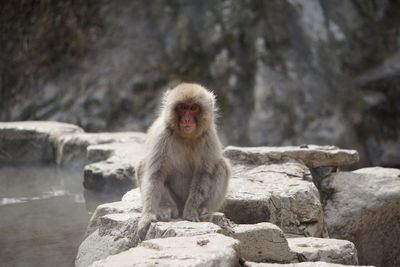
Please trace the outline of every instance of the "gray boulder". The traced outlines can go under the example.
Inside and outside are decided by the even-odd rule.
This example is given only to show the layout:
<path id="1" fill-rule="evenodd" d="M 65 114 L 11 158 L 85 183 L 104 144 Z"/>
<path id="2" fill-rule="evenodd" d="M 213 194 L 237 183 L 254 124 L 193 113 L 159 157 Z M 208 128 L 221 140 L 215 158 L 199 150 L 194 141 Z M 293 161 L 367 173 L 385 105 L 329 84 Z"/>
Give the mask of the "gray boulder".
<path id="1" fill-rule="evenodd" d="M 106 144 L 92 145 L 87 148 L 87 158 L 89 163 L 104 161 L 109 159 L 113 160 L 122 159 L 122 160 L 127 159 L 132 159 L 137 160 L 143 157 L 143 148 L 142 141 L 132 141 L 134 142 L 118 143 L 110 143 Z"/>
<path id="2" fill-rule="evenodd" d="M 309 262 L 314 261 L 319 261 L 342 264 L 349 265 L 358 265 L 357 251 L 353 243 L 349 241 L 345 240 L 333 239 L 322 238 L 308 237 L 302 238 L 288 238 L 288 242 L 290 249 L 296 253 L 298 258 L 299 262 L 305 261 Z"/>
<path id="3" fill-rule="evenodd" d="M 256 224 L 248 224 L 236 225 L 233 229 L 233 233 L 231 236 L 240 241 L 239 252 L 240 257 L 246 260 L 254 261 L 258 262 L 262 261 L 275 262 L 292 262 L 295 258 L 296 255 L 289 249 L 288 243 L 281 229 L 275 225 L 270 223 L 260 223 Z"/>
<path id="4" fill-rule="evenodd" d="M 277 225 L 285 232 L 295 233 L 310 236 L 321 237 L 323 230 L 323 215 L 318 190 L 310 180 L 312 180 L 310 173 L 307 167 L 300 163 L 296 162 L 283 162 L 285 163 L 254 166 L 255 165 L 233 165 L 230 187 L 225 203 L 221 211 L 230 219 L 239 224 L 252 224 L 262 222 L 270 222 Z"/>
<path id="5" fill-rule="evenodd" d="M 103 216 L 110 214 L 121 213 L 121 214 L 130 213 L 140 213 L 142 208 L 141 201 L 140 190 L 137 188 L 132 190 L 125 194 L 121 201 L 109 203 L 102 204 L 97 207 L 94 212 L 89 222 L 86 232 L 85 237 L 86 237 L 96 230 L 100 225 L 100 221 Z"/>
<path id="6" fill-rule="evenodd" d="M 122 195 L 132 188 L 136 186 L 134 178 L 135 168 L 136 163 L 140 160 L 143 155 L 143 143 L 129 142 L 131 143 L 115 143 L 90 146 L 88 148 L 88 157 L 90 161 L 97 160 L 104 160 L 98 162 L 92 163 L 85 166 L 84 171 L 84 187 L 91 190 L 106 192 L 110 191 L 114 193 L 116 189 Z"/>
<path id="7" fill-rule="evenodd" d="M 210 233 L 221 233 L 222 229 L 218 225 L 208 222 L 200 222 L 178 221 L 172 221 L 168 222 L 158 222 L 152 223 L 146 235 L 145 239 L 147 240 L 151 239 L 172 237 L 179 236 L 193 236 L 205 234 Z"/>
<path id="8" fill-rule="evenodd" d="M 65 134 L 58 137 L 56 141 L 57 145 L 57 149 L 56 160 L 59 165 L 62 166 L 83 167 L 87 161 L 87 147 L 91 145 L 113 143 L 127 143 L 131 142 L 138 143 L 143 143 L 146 134 L 139 132 L 119 132 L 117 133 L 81 133 Z"/>
<path id="9" fill-rule="evenodd" d="M 96 262 L 91 265 L 93 267 L 108 266 L 200 266 L 206 267 L 213 266 L 222 266 L 233 267 L 239 265 L 239 258 L 237 253 L 239 242 L 232 238 L 219 234 L 209 234 L 205 235 L 184 237 L 174 237 L 162 239 L 155 239 L 142 242 L 138 247 L 129 250 Z"/>
<path id="10" fill-rule="evenodd" d="M 355 243 L 358 253 L 360 264 L 373 264 L 377 266 L 400 266 L 400 245 L 399 241 L 400 231 L 400 225 L 399 221 L 400 215 L 400 170 L 387 168 L 375 167 L 361 169 L 351 172 L 342 172 L 333 174 L 324 180 L 322 184 L 322 189 L 327 198 L 327 202 L 325 206 L 325 219 L 330 237 L 350 240 Z"/>
<path id="11" fill-rule="evenodd" d="M 21 163 L 44 162 L 51 162 L 55 160 L 55 145 L 52 141 L 62 134 L 79 133 L 84 132 L 80 127 L 70 124 L 46 121 L 25 121 L 23 122 L 0 122 L 0 163 Z"/>
<path id="12" fill-rule="evenodd" d="M 98 260 L 103 259 L 111 255 L 117 254 L 137 245 L 139 240 L 136 234 L 137 223 L 140 218 L 140 213 L 121 213 L 119 214 L 110 214 L 100 217 L 98 228 L 94 230 L 91 234 L 86 237 L 79 247 L 75 263 L 75 267 L 85 267 Z"/>
<path id="13" fill-rule="evenodd" d="M 302 162 L 310 168 L 314 168 L 328 166 L 334 166 L 349 165 L 359 161 L 359 156 L 357 150 L 350 150 L 340 149 L 334 146 L 301 145 L 303 146 L 262 147 L 242 147 L 228 146 L 223 153 L 234 162 L 240 162 L 248 164 L 260 165 L 283 160 L 292 159 Z"/>
<path id="14" fill-rule="evenodd" d="M 246 262 L 244 266 L 247 267 L 355 267 L 359 265 L 346 265 L 333 263 L 325 262 L 319 261 L 321 262 L 305 262 L 299 263 L 283 264 L 263 263 Z M 374 266 L 370 266 L 368 267 L 372 267 Z"/>

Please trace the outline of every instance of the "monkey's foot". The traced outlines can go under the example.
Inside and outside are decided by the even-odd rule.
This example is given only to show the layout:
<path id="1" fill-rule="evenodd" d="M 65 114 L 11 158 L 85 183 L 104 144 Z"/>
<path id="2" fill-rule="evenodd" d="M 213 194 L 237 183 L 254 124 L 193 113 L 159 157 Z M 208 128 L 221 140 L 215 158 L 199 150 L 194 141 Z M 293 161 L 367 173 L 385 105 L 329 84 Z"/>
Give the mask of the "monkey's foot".
<path id="1" fill-rule="evenodd" d="M 192 208 L 185 208 L 183 212 L 183 219 L 190 221 L 197 222 L 201 221 L 200 220 L 199 215 L 196 209 Z"/>
<path id="2" fill-rule="evenodd" d="M 210 211 L 206 208 L 202 208 L 200 211 L 200 220 L 203 221 L 210 221 L 211 215 L 209 212 Z"/>
<path id="3" fill-rule="evenodd" d="M 162 206 L 158 215 L 159 220 L 164 221 L 168 221 L 173 218 L 178 218 L 179 214 L 179 212 L 176 206 L 174 207 L 167 206 Z"/>
<path id="4" fill-rule="evenodd" d="M 157 217 L 155 214 L 151 213 L 145 213 L 144 215 L 143 213 L 138 223 L 138 229 L 137 233 L 140 240 L 144 240 L 145 237 L 150 226 L 151 222 L 153 222 L 157 221 Z"/>

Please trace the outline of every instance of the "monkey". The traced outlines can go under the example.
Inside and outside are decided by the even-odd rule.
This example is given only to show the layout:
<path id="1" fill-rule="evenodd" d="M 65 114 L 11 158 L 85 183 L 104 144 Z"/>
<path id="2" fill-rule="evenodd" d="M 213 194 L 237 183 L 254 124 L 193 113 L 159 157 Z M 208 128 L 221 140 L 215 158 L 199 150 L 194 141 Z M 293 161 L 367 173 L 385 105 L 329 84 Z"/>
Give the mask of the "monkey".
<path id="1" fill-rule="evenodd" d="M 160 114 L 148 130 L 145 145 L 145 156 L 136 167 L 135 178 L 140 188 L 142 203 L 142 214 L 138 224 L 138 236 L 143 240 L 151 223 L 159 220 L 166 221 L 180 216 L 185 220 L 199 222 L 200 218 L 220 208 L 225 198 L 231 173 L 230 163 L 223 155 L 223 148 L 218 136 L 215 122 L 217 109 L 215 95 L 201 85 L 193 83 L 182 83 L 174 88 L 167 91 L 163 96 Z"/>

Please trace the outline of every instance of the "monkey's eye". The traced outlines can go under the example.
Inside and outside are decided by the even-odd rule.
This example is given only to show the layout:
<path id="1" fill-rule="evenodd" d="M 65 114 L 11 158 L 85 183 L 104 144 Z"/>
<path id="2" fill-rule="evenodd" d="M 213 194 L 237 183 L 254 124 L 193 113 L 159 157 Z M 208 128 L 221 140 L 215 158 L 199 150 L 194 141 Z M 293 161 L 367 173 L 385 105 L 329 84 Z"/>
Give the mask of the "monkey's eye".
<path id="1" fill-rule="evenodd" d="M 188 110 L 189 108 L 189 106 L 185 104 L 179 104 L 178 106 L 178 110 Z"/>
<path id="2" fill-rule="evenodd" d="M 183 104 L 178 104 L 178 105 L 177 107 L 178 111 L 186 111 L 190 109 L 191 108 L 187 105 L 182 103 Z"/>
<path id="3" fill-rule="evenodd" d="M 192 112 L 196 112 L 200 110 L 200 109 L 199 105 L 195 104 L 193 104 L 190 108 L 190 109 Z"/>

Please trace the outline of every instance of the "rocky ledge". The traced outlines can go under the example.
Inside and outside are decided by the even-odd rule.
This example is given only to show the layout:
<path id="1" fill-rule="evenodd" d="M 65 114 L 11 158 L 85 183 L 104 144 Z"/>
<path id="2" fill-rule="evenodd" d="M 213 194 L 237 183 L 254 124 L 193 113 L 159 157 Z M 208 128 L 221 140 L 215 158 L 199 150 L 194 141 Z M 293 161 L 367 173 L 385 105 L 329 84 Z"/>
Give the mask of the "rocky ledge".
<path id="1" fill-rule="evenodd" d="M 0 124 L 0 164 L 47 161 L 53 161 L 62 167 L 81 166 L 84 171 L 83 181 L 86 188 L 95 191 L 111 190 L 119 192 L 122 201 L 103 204 L 97 207 L 89 223 L 84 240 L 79 249 L 75 264 L 79 266 L 124 266 L 147 265 L 174 266 L 273 266 L 305 266 L 335 266 L 365 264 L 374 264 L 378 266 L 400 266 L 397 243 L 399 235 L 400 197 L 400 171 L 396 169 L 368 168 L 350 172 L 339 172 L 338 167 L 355 163 L 359 159 L 357 151 L 328 146 L 303 145 L 296 147 L 255 147 L 251 148 L 227 147 L 224 153 L 232 162 L 233 173 L 226 201 L 220 213 L 212 214 L 199 223 L 184 221 L 158 222 L 152 224 L 144 241 L 140 243 L 136 233 L 141 210 L 140 193 L 132 179 L 135 164 L 143 154 L 144 134 L 135 132 L 119 133 L 86 133 L 77 126 L 54 122 L 15 122 Z M 374 239 L 374 232 L 379 236 L 378 240 Z"/>

